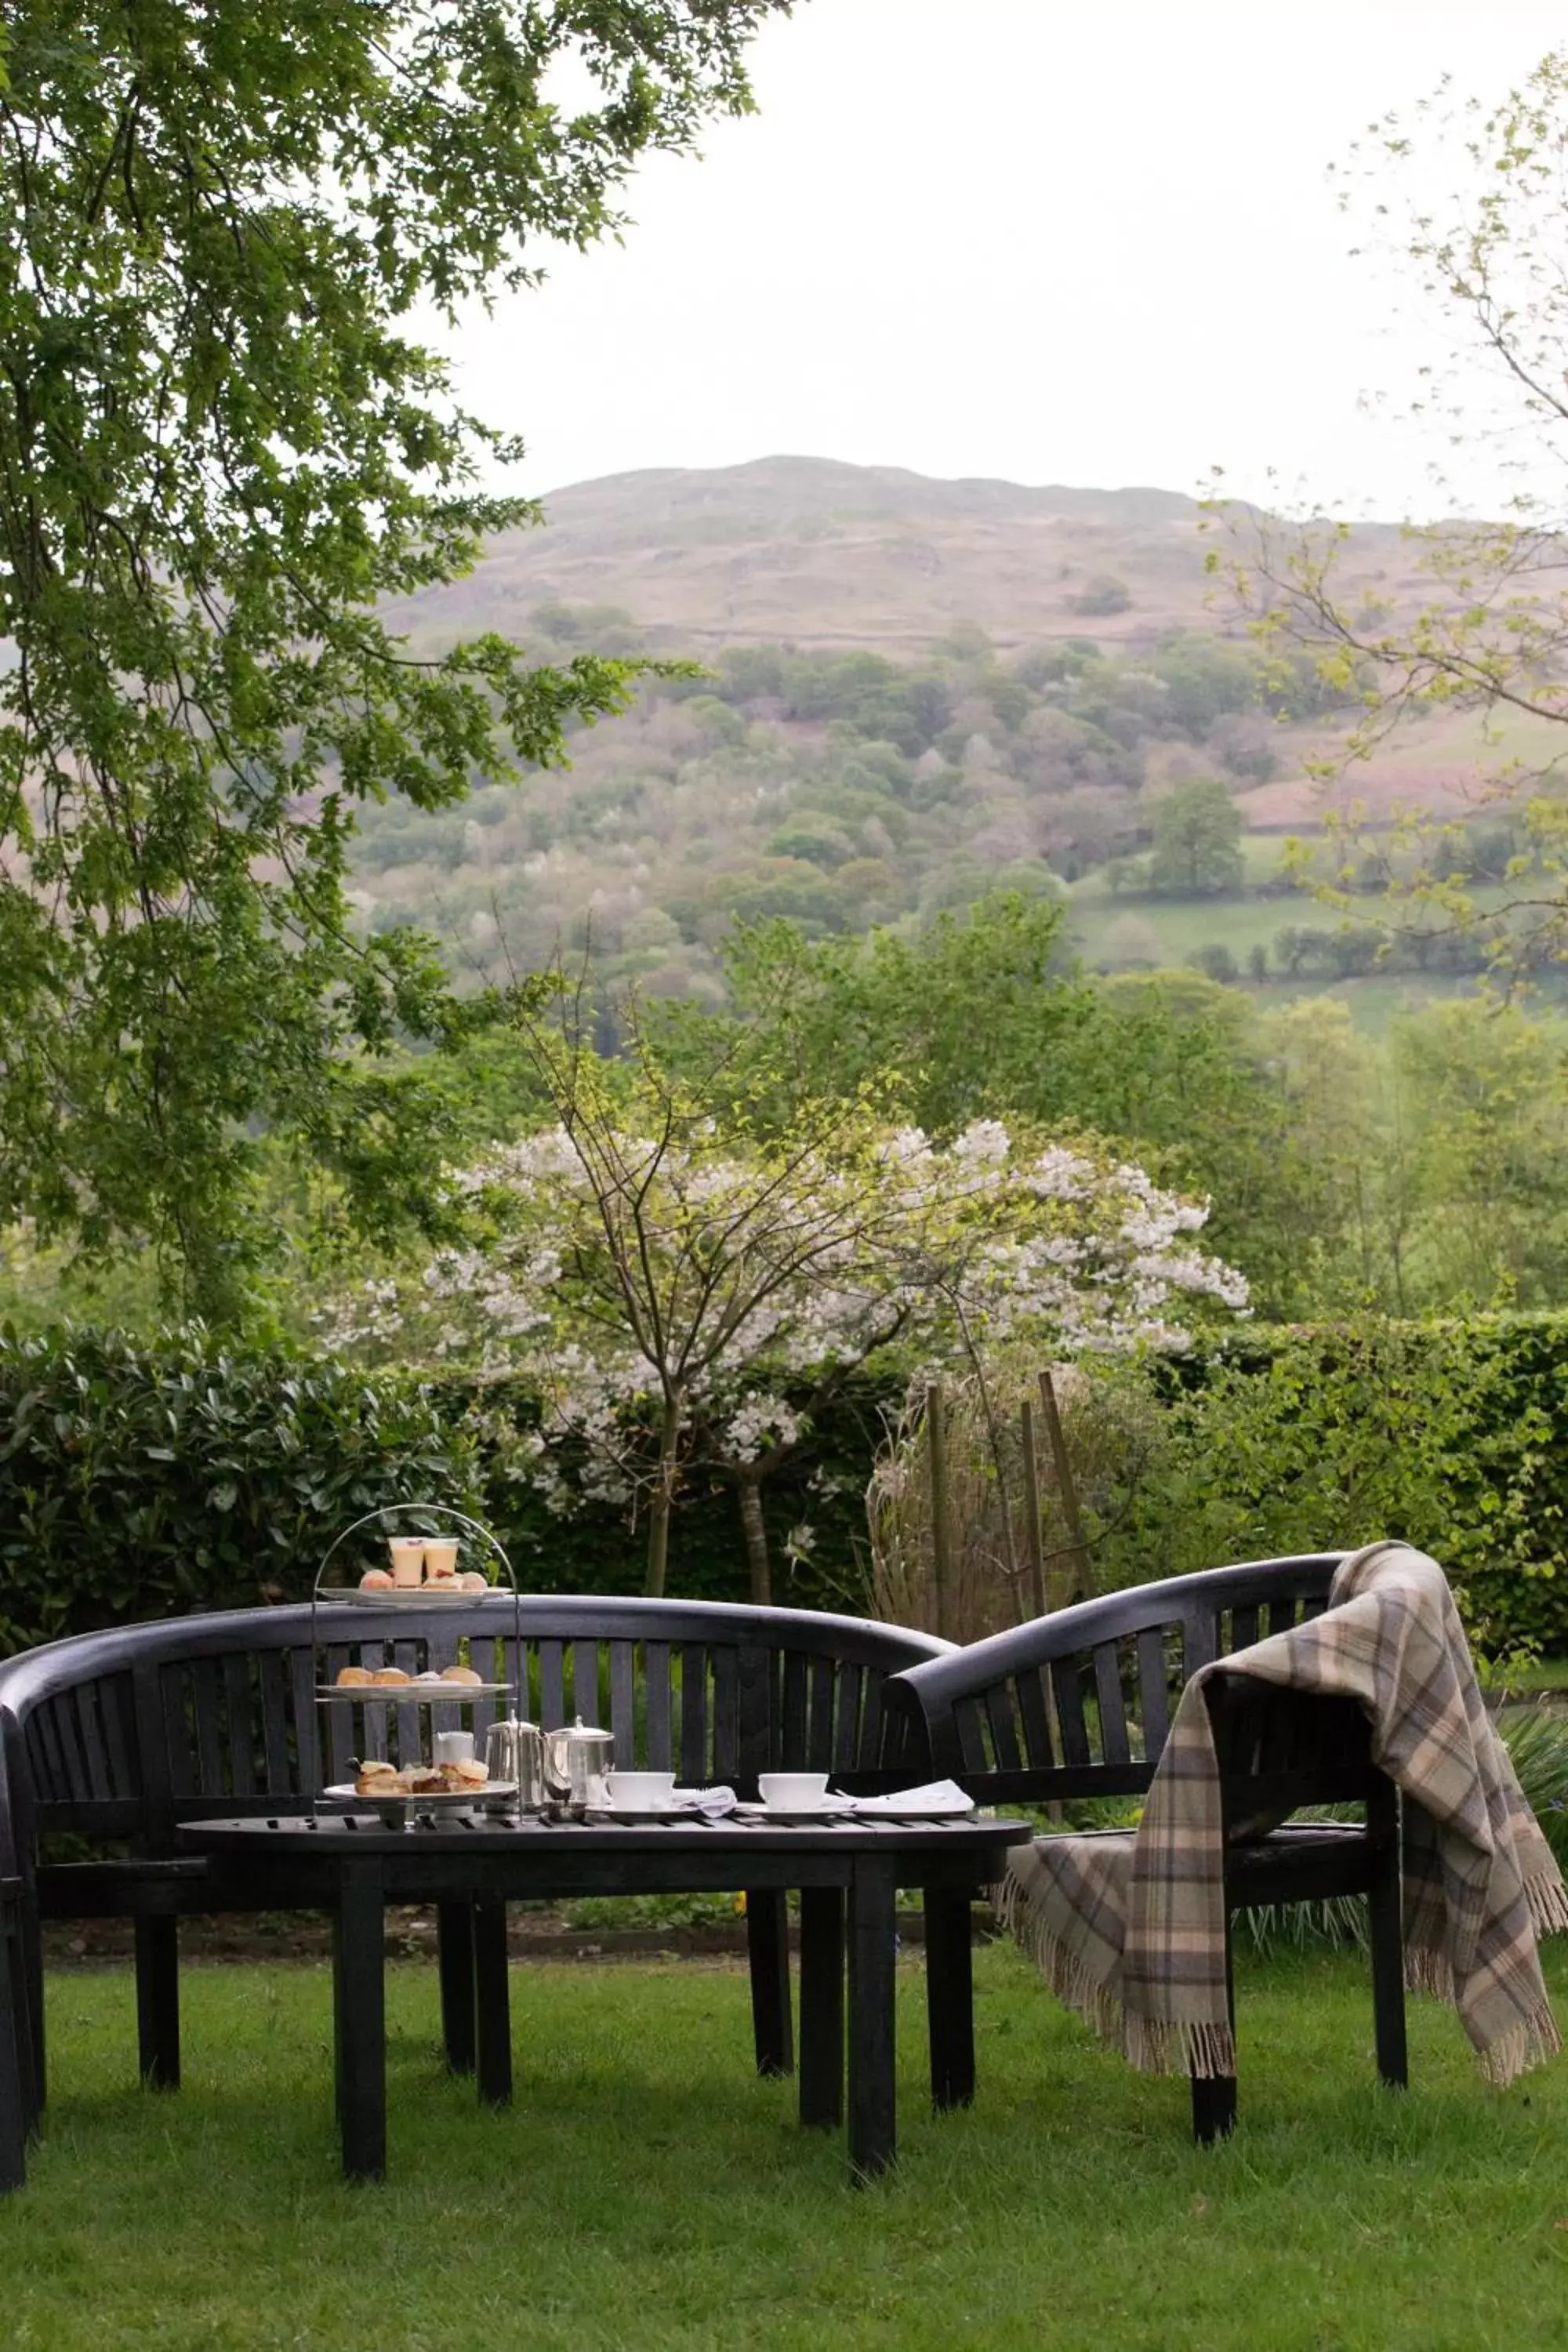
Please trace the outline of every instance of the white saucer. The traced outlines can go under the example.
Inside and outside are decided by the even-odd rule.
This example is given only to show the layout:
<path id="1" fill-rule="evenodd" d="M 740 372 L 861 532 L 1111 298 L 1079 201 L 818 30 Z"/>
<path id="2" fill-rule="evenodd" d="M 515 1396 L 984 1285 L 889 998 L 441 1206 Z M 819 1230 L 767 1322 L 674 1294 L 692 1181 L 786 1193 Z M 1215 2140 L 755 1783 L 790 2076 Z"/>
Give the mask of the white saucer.
<path id="1" fill-rule="evenodd" d="M 755 1820 L 788 1823 L 851 1816 L 856 1811 L 855 1801 L 849 1798 L 830 1796 L 813 1805 L 773 1806 L 764 1801 L 737 1803 L 735 1810 L 737 1815 Z"/>
<path id="2" fill-rule="evenodd" d="M 611 1802 L 587 1808 L 597 1818 L 632 1822 L 659 1822 L 688 1818 L 701 1810 L 695 1801 L 675 1801 L 647 1806 Z"/>
<path id="3" fill-rule="evenodd" d="M 596 1818 L 633 1821 L 674 1821 L 702 1813 L 715 1819 L 726 1818 L 734 1808 L 731 1795 L 727 1790 L 721 1791 L 676 1787 L 670 1799 L 647 1806 L 615 1801 L 613 1798 L 603 1805 L 589 1809 Z M 721 1795 L 722 1801 L 713 1801 Z"/>

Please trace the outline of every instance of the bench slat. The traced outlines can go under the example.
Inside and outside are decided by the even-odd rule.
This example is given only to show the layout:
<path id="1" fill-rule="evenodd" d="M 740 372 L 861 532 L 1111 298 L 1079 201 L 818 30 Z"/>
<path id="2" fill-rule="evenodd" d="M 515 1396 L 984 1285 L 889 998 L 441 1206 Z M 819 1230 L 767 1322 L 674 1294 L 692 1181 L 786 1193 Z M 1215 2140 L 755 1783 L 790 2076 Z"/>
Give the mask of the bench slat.
<path id="1" fill-rule="evenodd" d="M 806 1659 L 799 1651 L 787 1651 L 783 1659 L 780 1769 L 799 1769 L 806 1767 L 807 1694 Z"/>
<path id="2" fill-rule="evenodd" d="M 1022 1759 L 1017 1737 L 1012 1690 L 1005 1683 L 992 1685 L 984 1694 L 984 1708 L 989 1747 L 995 1769 L 1016 1769 L 1021 1768 Z"/>
<path id="3" fill-rule="evenodd" d="M 635 1769 L 640 1758 L 637 1731 L 636 1686 L 636 1660 L 632 1644 L 617 1640 L 609 1644 L 610 1729 L 615 1739 L 617 1764 L 624 1759 Z"/>
<path id="4" fill-rule="evenodd" d="M 223 1661 L 229 1755 L 229 1784 L 237 1795 L 255 1793 L 257 1780 L 252 1719 L 251 1660 L 242 1653 L 229 1653 Z"/>
<path id="5" fill-rule="evenodd" d="M 865 1672 L 858 1664 L 846 1664 L 839 1669 L 837 1715 L 832 1768 L 839 1771 L 848 1770 L 869 1759 L 862 1758 L 860 1717 Z"/>
<path id="6" fill-rule="evenodd" d="M 1120 1647 L 1115 1642 L 1095 1645 L 1092 1655 L 1102 1756 L 1107 1764 L 1124 1764 L 1131 1759 L 1121 1678 Z"/>
<path id="7" fill-rule="evenodd" d="M 808 1683 L 807 1769 L 831 1772 L 834 1764 L 833 1723 L 837 1679 L 836 1662 L 830 1658 L 814 1658 L 809 1662 Z"/>
<path id="8" fill-rule="evenodd" d="M 680 1733 L 679 1773 L 683 1783 L 699 1784 L 707 1780 L 708 1654 L 705 1645 L 683 1643 L 680 1654 Z"/>
<path id="9" fill-rule="evenodd" d="M 299 1793 L 313 1797 L 325 1781 L 322 1767 L 325 1760 L 319 1710 L 314 1696 L 314 1662 L 309 1648 L 302 1644 L 287 1653 L 292 1722 L 296 1747 Z"/>
<path id="10" fill-rule="evenodd" d="M 710 1774 L 716 1781 L 733 1783 L 739 1769 L 739 1659 L 735 1647 L 726 1643 L 713 1652 L 713 1752 Z"/>
<path id="11" fill-rule="evenodd" d="M 201 1793 L 205 1796 L 219 1796 L 226 1793 L 227 1784 L 223 1755 L 222 1733 L 224 1710 L 217 1660 L 203 1656 L 190 1661 L 189 1697 Z"/>
<path id="12" fill-rule="evenodd" d="M 598 1671 L 599 1653 L 596 1642 L 577 1640 L 571 1646 L 574 1720 L 579 1718 L 587 1726 L 600 1727 L 599 1678 Z"/>
<path id="13" fill-rule="evenodd" d="M 564 1645 L 560 1640 L 547 1639 L 539 1643 L 538 1656 L 540 1685 L 540 1723 L 546 1730 L 561 1727 L 566 1721 L 564 1689 Z"/>
<path id="14" fill-rule="evenodd" d="M 274 1797 L 282 1797 L 289 1788 L 289 1701 L 284 1689 L 284 1654 L 277 1649 L 264 1649 L 257 1654 L 257 1678 L 261 1688 L 261 1770 L 264 1787 Z"/>
<path id="15" fill-rule="evenodd" d="M 1219 1654 L 1217 1612 L 1213 1609 L 1195 1608 L 1185 1613 L 1183 1622 L 1183 1675 L 1184 1685 L 1203 1666 L 1215 1663 Z"/>
<path id="16" fill-rule="evenodd" d="M 956 1705 L 953 1712 L 963 1770 L 971 1773 L 985 1773 L 992 1768 L 986 1750 L 981 1707 L 976 1699 L 965 1698 Z"/>
<path id="17" fill-rule="evenodd" d="M 110 1792 L 118 1800 L 140 1791 L 141 1777 L 137 1759 L 132 1710 L 131 1679 L 129 1674 L 116 1674 L 100 1677 L 95 1685 L 100 1699 L 100 1715 L 108 1761 Z"/>
<path id="18" fill-rule="evenodd" d="M 671 1670 L 670 1644 L 651 1641 L 645 1645 L 646 1738 L 648 1769 L 663 1771 L 676 1769 L 672 1734 L 670 1675 Z"/>
<path id="19" fill-rule="evenodd" d="M 1062 1765 L 1079 1768 L 1089 1764 L 1092 1759 L 1085 1713 L 1079 1659 L 1073 1657 L 1051 1661 L 1050 1676 L 1060 1737 Z"/>
<path id="20" fill-rule="evenodd" d="M 72 1799 L 89 1801 L 95 1793 L 83 1747 L 76 1701 L 79 1694 L 67 1691 L 50 1704 L 68 1790 Z"/>
<path id="21" fill-rule="evenodd" d="M 1026 1760 L 1031 1767 L 1048 1769 L 1055 1761 L 1046 1696 L 1040 1675 L 1037 1671 L 1019 1674 L 1015 1682 L 1016 1711 L 1021 1728 Z"/>
<path id="22" fill-rule="evenodd" d="M 735 1769 L 738 1780 L 744 1784 L 737 1793 L 754 1800 L 756 1777 L 769 1768 L 773 1707 L 772 1660 L 769 1652 L 754 1643 L 742 1643 L 736 1651 L 738 1727 Z"/>
<path id="23" fill-rule="evenodd" d="M 1137 1642 L 1140 1710 L 1143 1734 L 1144 1757 L 1152 1764 L 1160 1757 L 1168 1737 L 1170 1719 L 1164 1629 L 1157 1627 L 1140 1632 Z"/>

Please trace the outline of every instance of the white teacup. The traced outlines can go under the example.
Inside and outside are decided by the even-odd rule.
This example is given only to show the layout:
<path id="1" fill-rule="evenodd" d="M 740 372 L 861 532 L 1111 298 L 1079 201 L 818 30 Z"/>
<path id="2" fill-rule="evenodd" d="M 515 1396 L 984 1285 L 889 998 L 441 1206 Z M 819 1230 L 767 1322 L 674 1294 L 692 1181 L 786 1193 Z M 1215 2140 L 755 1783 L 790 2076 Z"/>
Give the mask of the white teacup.
<path id="1" fill-rule="evenodd" d="M 670 1808 L 674 1802 L 675 1775 L 671 1772 L 614 1769 L 606 1775 L 608 1800 L 613 1808 L 646 1811 Z"/>
<path id="2" fill-rule="evenodd" d="M 419 1586 L 423 1582 L 426 1545 L 423 1538 L 389 1538 L 388 1542 L 394 1583 L 400 1588 Z"/>
<path id="3" fill-rule="evenodd" d="M 436 1764 L 472 1761 L 476 1754 L 475 1735 L 471 1730 L 436 1731 L 433 1738 L 433 1754 Z"/>
<path id="4" fill-rule="evenodd" d="M 769 1772 L 759 1776 L 759 1788 L 763 1804 L 780 1811 L 816 1810 L 826 1801 L 829 1775 L 825 1773 L 793 1772 Z"/>

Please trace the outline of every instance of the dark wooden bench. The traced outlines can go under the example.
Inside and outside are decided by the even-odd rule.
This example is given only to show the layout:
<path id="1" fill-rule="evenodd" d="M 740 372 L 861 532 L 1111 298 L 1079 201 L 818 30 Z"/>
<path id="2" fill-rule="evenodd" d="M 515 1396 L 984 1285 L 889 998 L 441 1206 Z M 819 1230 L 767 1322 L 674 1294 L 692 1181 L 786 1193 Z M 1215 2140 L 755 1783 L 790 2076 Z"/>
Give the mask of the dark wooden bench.
<path id="1" fill-rule="evenodd" d="M 347 1705 L 317 1706 L 313 1630 L 330 1682 L 343 1664 L 397 1664 L 413 1673 L 455 1662 L 461 1643 L 486 1677 L 517 1685 L 519 1712 L 550 1728 L 581 1715 L 615 1733 L 617 1760 L 756 1796 L 758 1774 L 775 1768 L 825 1770 L 862 1792 L 898 1783 L 884 1754 L 883 1693 L 893 1672 L 951 1648 L 929 1635 L 842 1616 L 784 1609 L 599 1597 L 524 1597 L 520 1655 L 511 1597 L 389 1610 L 296 1606 L 189 1617 L 70 1638 L 0 1664 L 0 1958 L 15 1957 L 17 2078 L 27 2127 L 37 2126 L 46 2086 L 40 1927 L 45 1920 L 116 1916 L 134 1922 L 140 2065 L 150 2085 L 174 2086 L 180 2075 L 178 1919 L 211 1908 L 205 1863 L 177 1851 L 177 1822 L 307 1811 L 321 1787 L 350 1777 L 349 1756 L 364 1738 L 364 1719 Z M 762 2073 L 788 2072 L 794 2060 L 784 1895 L 762 1890 L 746 1906 L 756 2059 Z M 444 2023 L 450 2063 L 472 2068 L 474 2025 L 471 1924 L 461 1905 L 438 1912 Z M 415 1752 L 416 1709 L 407 1706 L 379 1717 L 394 1754 Z M 481 1696 L 470 1703 L 479 1738 L 506 1703 Z M 90 1858 L 60 1858 L 65 1839 L 91 1841 Z"/>
<path id="2" fill-rule="evenodd" d="M 1322 1613 L 1341 1552 L 1239 1564 L 1110 1594 L 1027 1623 L 897 1675 L 888 1685 L 889 1749 L 954 1779 L 983 1804 L 1033 1805 L 1142 1794 L 1152 1780 L 1182 1688 L 1197 1669 Z M 1226 1919 L 1233 1911 L 1353 1893 L 1368 1896 L 1377 2060 L 1384 2081 L 1404 2084 L 1405 2066 L 1396 1790 L 1371 1763 L 1369 1728 L 1352 1705 L 1219 1675 L 1207 1686 L 1225 1813 Z M 1194 2132 L 1205 2140 L 1230 2128 L 1237 2109 L 1235 2078 L 1193 2083 Z M 1249 1833 L 1249 1823 L 1283 1818 L 1304 1807 L 1349 1801 L 1365 1806 L 1365 1822 Z"/>

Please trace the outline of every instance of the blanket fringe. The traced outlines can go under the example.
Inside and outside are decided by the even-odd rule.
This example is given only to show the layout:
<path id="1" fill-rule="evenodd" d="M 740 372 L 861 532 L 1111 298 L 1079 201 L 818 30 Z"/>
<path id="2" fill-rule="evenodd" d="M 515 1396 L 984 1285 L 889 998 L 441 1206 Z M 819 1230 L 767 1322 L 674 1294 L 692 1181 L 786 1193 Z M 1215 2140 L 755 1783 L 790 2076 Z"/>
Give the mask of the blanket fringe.
<path id="1" fill-rule="evenodd" d="M 1554 2055 L 1562 2048 L 1561 2037 L 1549 2004 L 1543 2000 L 1513 2028 L 1478 2054 L 1478 2065 L 1484 2078 L 1497 2086 L 1505 2087 L 1521 2073 Z"/>
<path id="2" fill-rule="evenodd" d="M 1451 2004 L 1455 2001 L 1455 1986 L 1452 1967 L 1445 1953 L 1429 1946 L 1411 1944 L 1406 1947 L 1405 1956 L 1405 1983 L 1407 1990 Z"/>
<path id="3" fill-rule="evenodd" d="M 1118 1990 L 1098 1979 L 1048 1925 L 1026 1889 L 1011 1875 L 992 1895 L 998 1921 L 1035 1961 L 1053 1993 L 1108 2046 L 1120 2051 L 1137 2071 L 1152 2074 L 1182 2073 L 1197 2078 L 1233 2077 L 1237 2072 L 1234 2034 L 1228 2022 L 1186 2022 L 1152 2019 L 1127 2011 Z"/>
<path id="4" fill-rule="evenodd" d="M 1537 1936 L 1555 1932 L 1568 1932 L 1568 1893 L 1555 1864 L 1538 1872 L 1525 1881 L 1524 1890 Z"/>
<path id="5" fill-rule="evenodd" d="M 1099 1981 L 1052 1930 L 1017 1880 L 1009 1877 L 1001 1890 L 996 1905 L 998 1919 L 1039 1968 L 1053 1993 L 1089 2025 L 1099 2038 L 1116 2048 L 1123 2045 L 1121 2002 L 1114 1990 Z"/>

